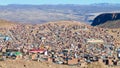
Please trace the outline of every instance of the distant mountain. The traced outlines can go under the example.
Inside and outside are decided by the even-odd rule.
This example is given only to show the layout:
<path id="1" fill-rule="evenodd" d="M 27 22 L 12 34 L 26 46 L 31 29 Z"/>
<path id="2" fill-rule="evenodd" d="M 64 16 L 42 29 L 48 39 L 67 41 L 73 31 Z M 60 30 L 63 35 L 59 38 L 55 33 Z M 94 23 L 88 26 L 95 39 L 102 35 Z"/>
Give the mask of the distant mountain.
<path id="1" fill-rule="evenodd" d="M 110 3 L 95 3 L 90 5 L 97 6 L 116 6 L 120 5 L 120 4 L 116 4 Z"/>
<path id="2" fill-rule="evenodd" d="M 92 24 L 90 25 L 94 26 L 102 24 L 108 21 L 110 21 L 119 20 L 120 18 L 120 13 L 105 13 L 103 14 L 98 15 L 95 19 L 94 19 Z"/>
<path id="3" fill-rule="evenodd" d="M 115 20 L 117 21 L 108 21 L 103 24 L 97 26 L 104 28 L 120 28 L 120 20 Z"/>
<path id="4" fill-rule="evenodd" d="M 101 4 L 97 5 L 99 4 L 92 5 L 94 4 L 90 5 L 77 5 L 71 4 L 61 5 L 63 4 L 57 5 L 23 5 L 12 4 L 4 6 L 2 4 L 0 7 L 0 19 L 4 19 L 15 22 L 26 23 L 43 23 L 48 22 L 59 21 L 63 20 L 62 21 L 70 20 L 68 21 L 75 21 L 88 22 L 90 17 L 91 18 L 92 18 L 93 21 L 94 17 L 97 14 L 92 14 L 94 13 L 109 12 L 114 12 L 118 11 L 116 12 L 120 11 L 120 5 L 112 4 L 107 5 L 107 4 L 103 6 L 103 4 Z"/>

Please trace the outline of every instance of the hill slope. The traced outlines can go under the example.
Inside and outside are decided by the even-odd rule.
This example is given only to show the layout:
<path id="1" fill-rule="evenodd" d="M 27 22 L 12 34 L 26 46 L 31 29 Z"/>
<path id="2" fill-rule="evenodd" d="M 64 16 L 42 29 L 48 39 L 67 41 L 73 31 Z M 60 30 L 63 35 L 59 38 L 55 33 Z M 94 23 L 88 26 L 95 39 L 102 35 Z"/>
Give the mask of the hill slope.
<path id="1" fill-rule="evenodd" d="M 104 28 L 120 28 L 120 20 L 115 20 L 117 21 L 109 21 L 103 24 L 97 26 Z"/>
<path id="2" fill-rule="evenodd" d="M 46 39 L 45 43 L 47 43 L 44 45 L 50 45 L 54 50 L 54 47 L 58 49 L 58 50 L 64 47 L 68 45 L 68 46 L 72 43 L 76 45 L 78 45 L 78 41 L 79 42 L 83 45 L 86 45 L 86 43 L 85 39 L 90 38 L 99 38 L 100 40 L 100 36 L 103 40 L 104 38 L 104 36 L 108 36 L 108 38 L 106 38 L 111 40 L 107 42 L 109 42 L 113 41 L 114 37 L 112 40 L 111 37 L 114 36 L 115 36 L 103 29 L 102 28 L 98 29 L 98 27 L 93 27 L 79 22 L 71 21 L 61 21 L 59 22 L 51 22 L 46 24 L 30 25 L 19 25 L 14 29 L 10 29 L 11 33 L 15 39 L 11 45 L 14 43 L 19 42 L 23 43 L 24 44 L 28 44 L 30 45 L 34 43 L 38 44 L 41 42 L 37 40 L 41 38 L 41 37 L 45 37 L 45 35 L 47 39 Z M 39 62 L 23 60 L 5 60 L 7 61 L 0 62 L 0 68 L 81 68 L 77 66 L 73 66 L 59 65 L 47 62 Z M 89 66 L 85 68 L 107 68 L 109 67 L 104 67 L 104 66 L 98 63 L 97 64 L 87 65 Z M 1 25 L 5 24 L 7 25 L 11 24 L 8 22 L 3 20 L 1 23 Z M 119 37 L 115 38 L 115 39 L 119 38 L 120 39 Z M 106 42 L 108 41 L 106 40 L 105 40 Z M 58 43 L 61 42 L 63 43 Z M 58 47 L 61 46 L 63 47 Z M 84 48 L 87 49 L 89 48 Z M 120 32 L 119 30 L 118 32 Z M 101 37 L 102 35 L 103 37 Z M 29 38 L 29 42 L 28 40 Z M 63 46 L 64 44 L 65 46 Z M 3 23 L 4 22 L 6 23 Z M 37 41 L 39 42 L 36 42 Z M 93 53 L 93 50 L 92 51 Z"/>
<path id="3" fill-rule="evenodd" d="M 104 13 L 99 15 L 92 21 L 94 22 L 90 25 L 94 26 L 98 25 L 103 24 L 108 21 L 112 21 L 119 20 L 120 18 L 120 13 Z"/>
<path id="4" fill-rule="evenodd" d="M 11 21 L 25 23 L 44 23 L 54 21 L 68 20 L 71 21 L 71 20 L 78 21 L 85 21 L 90 17 L 95 15 L 88 15 L 92 13 L 107 12 L 119 11 L 120 10 L 119 6 L 120 8 L 120 5 L 119 4 L 115 5 L 117 4 L 102 4 L 88 5 L 71 5 L 73 4 L 69 5 L 68 4 L 64 5 L 19 5 L 11 4 L 13 5 L 0 6 L 0 17 L 1 19 L 5 19 Z M 104 7 L 102 6 L 104 5 Z"/>
<path id="5" fill-rule="evenodd" d="M 0 28 L 8 28 L 13 26 L 17 23 L 14 23 L 9 21 L 3 20 L 1 18 L 0 23 Z"/>

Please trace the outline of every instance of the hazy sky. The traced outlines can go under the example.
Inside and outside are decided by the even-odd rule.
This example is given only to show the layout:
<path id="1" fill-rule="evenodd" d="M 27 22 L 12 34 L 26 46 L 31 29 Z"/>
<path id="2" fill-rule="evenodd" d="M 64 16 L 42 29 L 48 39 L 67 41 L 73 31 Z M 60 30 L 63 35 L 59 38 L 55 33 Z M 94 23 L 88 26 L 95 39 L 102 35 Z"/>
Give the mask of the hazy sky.
<path id="1" fill-rule="evenodd" d="M 86 4 L 99 3 L 120 3 L 120 0 L 0 0 L 0 5 L 14 4 L 32 4 L 36 5 L 43 4 Z"/>

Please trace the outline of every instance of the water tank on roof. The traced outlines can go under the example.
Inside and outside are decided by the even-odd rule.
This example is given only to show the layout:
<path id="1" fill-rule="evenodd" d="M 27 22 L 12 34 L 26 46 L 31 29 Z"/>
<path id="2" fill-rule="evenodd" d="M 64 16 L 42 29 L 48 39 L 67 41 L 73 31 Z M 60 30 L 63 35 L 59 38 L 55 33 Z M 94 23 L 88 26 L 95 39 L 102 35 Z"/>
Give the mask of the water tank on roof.
<path id="1" fill-rule="evenodd" d="M 120 53 L 120 47 L 117 51 Z"/>
<path id="2" fill-rule="evenodd" d="M 4 39 L 4 41 L 6 41 L 10 40 L 10 37 L 6 36 Z"/>
<path id="3" fill-rule="evenodd" d="M 120 58 L 120 47 L 117 51 L 117 56 L 119 60 Z"/>

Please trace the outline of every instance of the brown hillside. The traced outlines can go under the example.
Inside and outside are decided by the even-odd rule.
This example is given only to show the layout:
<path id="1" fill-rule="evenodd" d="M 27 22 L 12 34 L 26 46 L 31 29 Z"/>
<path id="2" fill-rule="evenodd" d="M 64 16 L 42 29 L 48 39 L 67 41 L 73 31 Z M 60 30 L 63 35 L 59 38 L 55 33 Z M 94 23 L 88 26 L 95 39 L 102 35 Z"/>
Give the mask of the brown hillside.
<path id="1" fill-rule="evenodd" d="M 0 28 L 9 28 L 14 26 L 16 24 L 14 23 L 9 21 L 3 20 L 1 18 L 0 23 Z"/>
<path id="2" fill-rule="evenodd" d="M 120 20 L 115 20 L 117 21 L 109 21 L 103 24 L 99 25 L 99 27 L 106 28 L 120 28 Z"/>

